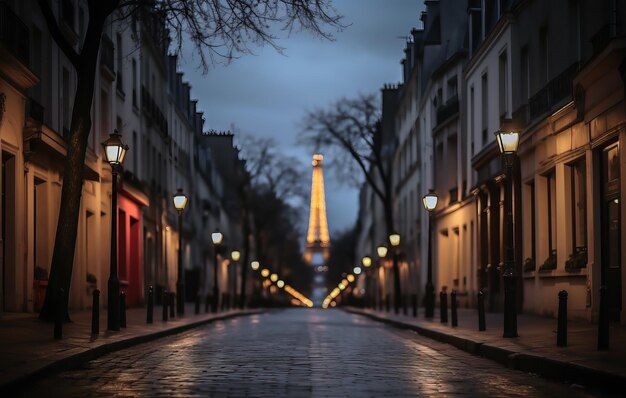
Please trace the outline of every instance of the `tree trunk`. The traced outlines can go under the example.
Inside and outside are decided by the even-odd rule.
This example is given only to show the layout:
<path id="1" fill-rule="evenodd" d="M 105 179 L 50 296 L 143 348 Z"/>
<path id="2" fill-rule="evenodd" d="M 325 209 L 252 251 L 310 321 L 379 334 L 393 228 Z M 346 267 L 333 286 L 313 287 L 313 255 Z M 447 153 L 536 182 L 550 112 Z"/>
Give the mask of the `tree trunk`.
<path id="1" fill-rule="evenodd" d="M 91 109 L 93 98 L 96 67 L 103 25 L 105 16 L 101 21 L 90 22 L 86 39 L 85 52 L 80 56 L 79 63 L 76 67 L 77 79 L 77 86 L 75 95 L 70 129 L 71 133 L 67 146 L 67 155 L 64 163 L 63 182 L 58 220 L 49 279 L 44 302 L 39 318 L 48 321 L 54 321 L 55 297 L 54 293 L 60 288 L 64 289 L 65 308 L 68 308 L 69 297 L 77 233 L 77 227 L 80 213 L 85 157 L 88 140 L 92 124 L 91 115 Z"/>

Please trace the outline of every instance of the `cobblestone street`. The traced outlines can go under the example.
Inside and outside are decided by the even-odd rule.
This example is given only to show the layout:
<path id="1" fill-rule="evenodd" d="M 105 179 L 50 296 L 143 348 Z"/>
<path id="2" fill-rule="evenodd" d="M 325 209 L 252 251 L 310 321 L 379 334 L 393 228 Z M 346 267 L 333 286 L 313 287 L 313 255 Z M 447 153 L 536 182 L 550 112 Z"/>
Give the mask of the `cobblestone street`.
<path id="1" fill-rule="evenodd" d="M 545 380 L 533 375 L 507 369 L 491 361 L 462 352 L 451 346 L 436 342 L 409 331 L 400 330 L 336 310 L 316 310 L 292 309 L 222 321 L 181 334 L 165 338 L 107 355 L 87 363 L 80 369 L 69 371 L 31 385 L 21 396 L 269 396 L 377 396 L 499 396 L 554 397 L 593 396 L 578 388 Z"/>

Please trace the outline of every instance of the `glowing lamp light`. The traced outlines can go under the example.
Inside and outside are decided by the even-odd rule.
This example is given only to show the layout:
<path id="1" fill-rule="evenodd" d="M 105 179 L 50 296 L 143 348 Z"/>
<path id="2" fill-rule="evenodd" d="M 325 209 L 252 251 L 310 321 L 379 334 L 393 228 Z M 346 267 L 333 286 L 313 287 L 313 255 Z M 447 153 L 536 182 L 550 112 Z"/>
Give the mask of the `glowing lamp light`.
<path id="1" fill-rule="evenodd" d="M 270 274 L 270 270 L 268 269 L 263 269 L 261 272 L 261 276 L 265 278 L 267 278 Z"/>
<path id="2" fill-rule="evenodd" d="M 380 258 L 384 258 L 387 255 L 388 249 L 386 246 L 382 245 L 377 247 L 377 253 Z"/>
<path id="3" fill-rule="evenodd" d="M 347 277 L 348 283 L 349 281 L 351 283 L 355 281 L 355 276 L 351 274 L 350 273 Z"/>
<path id="4" fill-rule="evenodd" d="M 177 191 L 177 193 L 173 195 L 173 200 L 174 206 L 179 212 L 184 210 L 188 201 L 188 197 L 184 193 L 181 187 Z"/>
<path id="5" fill-rule="evenodd" d="M 423 198 L 423 203 L 424 207 L 427 211 L 432 212 L 436 208 L 438 200 L 438 197 L 436 193 L 431 189 Z"/>
<path id="6" fill-rule="evenodd" d="M 272 282 L 276 282 L 278 279 L 278 275 L 274 273 L 275 274 L 271 274 L 270 279 Z"/>
<path id="7" fill-rule="evenodd" d="M 212 241 L 214 245 L 220 245 L 223 239 L 223 234 L 218 231 L 211 233 L 211 235 Z"/>
<path id="8" fill-rule="evenodd" d="M 347 279 L 344 279 L 340 282 L 345 286 L 347 286 L 349 283 Z"/>
<path id="9" fill-rule="evenodd" d="M 128 145 L 124 144 L 121 139 L 121 136 L 117 130 L 114 130 L 114 133 L 110 134 L 109 138 L 102 144 L 104 151 L 105 157 L 108 163 L 112 166 L 117 166 L 122 164 L 124 160 L 126 153 L 129 148 Z"/>
<path id="10" fill-rule="evenodd" d="M 502 155 L 512 155 L 516 153 L 518 148 L 519 142 L 519 132 L 515 131 L 497 131 L 495 134 L 499 149 Z"/>
<path id="11" fill-rule="evenodd" d="M 238 261 L 240 259 L 241 253 L 237 250 L 233 250 L 231 253 L 231 257 L 233 261 Z"/>
<path id="12" fill-rule="evenodd" d="M 362 265 L 367 268 L 368 267 L 370 267 L 372 263 L 372 261 L 371 257 L 367 256 L 364 256 L 362 259 Z"/>
<path id="13" fill-rule="evenodd" d="M 342 283 L 340 283 L 338 286 L 340 290 L 343 290 L 347 287 Z"/>
<path id="14" fill-rule="evenodd" d="M 360 267 L 354 267 L 353 272 L 356 276 L 357 275 L 361 274 L 362 271 Z"/>
<path id="15" fill-rule="evenodd" d="M 252 270 L 257 271 L 260 266 L 260 265 L 259 261 L 252 261 L 250 265 Z"/>
<path id="16" fill-rule="evenodd" d="M 277 285 L 279 288 L 283 288 L 285 284 L 284 281 L 280 280 L 277 281 Z"/>
<path id="17" fill-rule="evenodd" d="M 392 246 L 398 246 L 400 243 L 400 234 L 396 233 L 392 233 L 394 234 L 389 235 L 389 241 Z"/>

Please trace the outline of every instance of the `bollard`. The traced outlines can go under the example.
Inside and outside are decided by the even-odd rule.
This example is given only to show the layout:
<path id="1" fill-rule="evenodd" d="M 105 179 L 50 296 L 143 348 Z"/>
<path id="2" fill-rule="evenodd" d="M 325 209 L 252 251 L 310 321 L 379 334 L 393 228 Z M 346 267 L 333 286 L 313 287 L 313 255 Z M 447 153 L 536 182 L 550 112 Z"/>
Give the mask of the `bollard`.
<path id="1" fill-rule="evenodd" d="M 440 294 L 440 322 L 442 323 L 446 323 L 448 322 L 447 303 L 447 294 L 445 291 L 441 291 Z"/>
<path id="2" fill-rule="evenodd" d="M 54 339 L 62 339 L 62 333 L 63 321 L 65 316 L 64 305 L 64 291 L 61 287 L 57 291 L 55 303 L 55 309 L 54 332 Z"/>
<path id="3" fill-rule="evenodd" d="M 147 314 L 147 324 L 152 324 L 153 322 L 154 296 L 153 287 L 149 285 L 148 293 Z"/>
<path id="4" fill-rule="evenodd" d="M 170 319 L 174 319 L 175 317 L 175 307 L 176 293 L 174 292 L 170 292 L 169 295 L 169 301 L 168 299 L 169 307 L 169 317 Z"/>
<path id="5" fill-rule="evenodd" d="M 403 312 L 404 316 L 407 316 L 408 312 L 407 305 L 407 296 L 405 295 L 403 295 L 402 298 Z"/>
<path id="6" fill-rule="evenodd" d="M 95 289 L 92 294 L 93 299 L 92 300 L 92 322 L 91 331 L 92 335 L 99 335 L 99 304 L 100 290 Z"/>
<path id="7" fill-rule="evenodd" d="M 417 317 L 418 310 L 417 309 L 417 296 L 416 294 L 412 294 L 411 298 L 412 304 L 413 313 L 413 317 Z"/>
<path id="8" fill-rule="evenodd" d="M 199 292 L 196 296 L 195 307 L 195 313 L 197 316 L 200 312 L 200 306 L 201 296 Z"/>
<path id="9" fill-rule="evenodd" d="M 456 290 L 452 290 L 451 295 L 451 326 L 453 327 L 457 327 L 458 325 L 457 303 L 457 294 Z"/>
<path id="10" fill-rule="evenodd" d="M 120 292 L 120 327 L 126 328 L 126 296 L 125 292 Z"/>
<path id="11" fill-rule="evenodd" d="M 209 312 L 209 308 L 211 300 L 210 296 L 207 294 L 205 298 L 205 313 L 207 313 Z"/>
<path id="12" fill-rule="evenodd" d="M 599 317 L 598 326 L 598 350 L 609 350 L 609 303 L 608 290 L 607 286 L 603 285 L 600 289 Z"/>
<path id="13" fill-rule="evenodd" d="M 163 293 L 163 298 L 162 317 L 162 321 L 164 322 L 168 321 L 168 310 L 169 294 L 165 289 Z"/>
<path id="14" fill-rule="evenodd" d="M 562 347 L 567 346 L 567 304 L 568 294 L 566 290 L 561 290 L 558 294 L 559 303 L 558 312 L 557 335 L 557 346 Z"/>
<path id="15" fill-rule="evenodd" d="M 485 299 L 483 290 L 479 290 L 478 295 L 478 309 L 479 327 L 479 331 L 486 331 L 485 310 L 484 299 Z"/>

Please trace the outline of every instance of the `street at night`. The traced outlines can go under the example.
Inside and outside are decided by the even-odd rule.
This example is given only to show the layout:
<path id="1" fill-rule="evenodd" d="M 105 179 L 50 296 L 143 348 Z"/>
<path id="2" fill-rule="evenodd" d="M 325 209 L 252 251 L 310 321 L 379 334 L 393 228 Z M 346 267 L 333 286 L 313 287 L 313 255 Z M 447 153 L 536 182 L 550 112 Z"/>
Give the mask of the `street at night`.
<path id="1" fill-rule="evenodd" d="M 427 397 L 454 396 L 481 397 L 578 397 L 593 396 L 578 387 L 556 382 L 550 382 L 534 375 L 507 369 L 489 360 L 468 354 L 448 345 L 436 342 L 412 332 L 398 329 L 338 310 L 304 309 L 289 309 L 223 321 L 180 334 L 110 354 L 84 364 L 79 369 L 67 371 L 29 386 L 20 396 L 76 397 L 91 396 L 164 396 L 337 397 L 353 396 L 380 397 L 420 396 Z"/>

